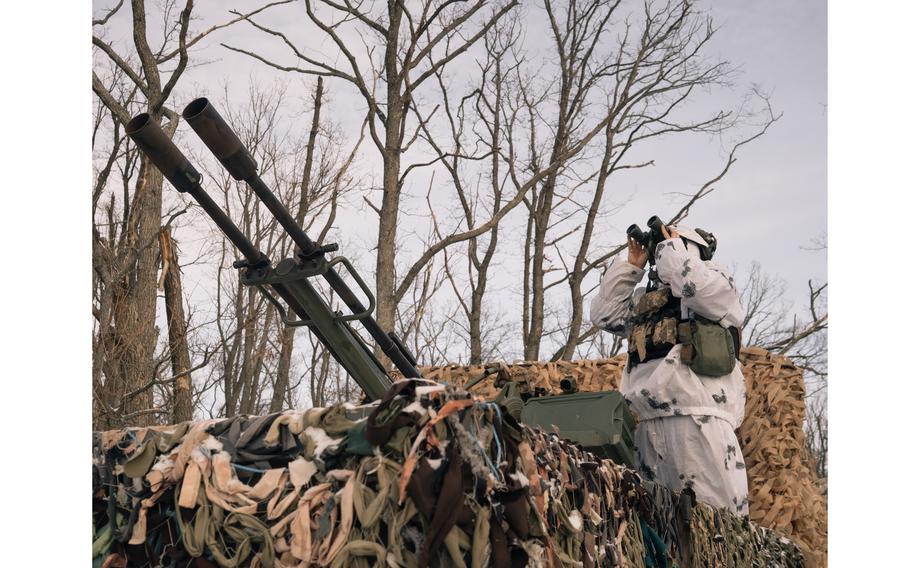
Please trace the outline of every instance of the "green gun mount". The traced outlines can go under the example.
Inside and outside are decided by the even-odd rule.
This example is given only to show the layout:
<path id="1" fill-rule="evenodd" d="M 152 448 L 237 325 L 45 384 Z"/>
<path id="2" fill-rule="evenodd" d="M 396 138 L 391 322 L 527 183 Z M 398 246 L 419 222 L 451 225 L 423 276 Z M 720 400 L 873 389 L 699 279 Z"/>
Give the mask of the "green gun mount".
<path id="1" fill-rule="evenodd" d="M 380 399 L 392 384 L 391 376 L 351 324 L 356 322 L 363 327 L 402 375 L 409 378 L 421 377 L 414 358 L 396 335 L 383 330 L 372 316 L 376 301 L 361 277 L 346 258 L 337 256 L 328 261 L 325 254 L 339 250 L 336 244 L 321 245 L 313 242 L 258 174 L 258 164 L 228 124 L 204 97 L 190 103 L 183 112 L 183 117 L 235 180 L 245 182 L 288 234 L 297 247 L 295 256 L 274 263 L 261 252 L 202 188 L 202 176 L 148 113 L 139 114 L 127 124 L 126 133 L 178 191 L 190 194 L 245 258 L 234 263 L 243 284 L 257 288 L 275 306 L 287 326 L 307 326 L 363 390 L 367 400 Z M 322 277 L 351 311 L 347 315 L 334 311 L 310 281 L 316 277 Z M 335 268 L 342 267 L 353 278 L 369 302 L 365 307 Z M 288 317 L 289 310 L 297 316 L 297 321 Z"/>

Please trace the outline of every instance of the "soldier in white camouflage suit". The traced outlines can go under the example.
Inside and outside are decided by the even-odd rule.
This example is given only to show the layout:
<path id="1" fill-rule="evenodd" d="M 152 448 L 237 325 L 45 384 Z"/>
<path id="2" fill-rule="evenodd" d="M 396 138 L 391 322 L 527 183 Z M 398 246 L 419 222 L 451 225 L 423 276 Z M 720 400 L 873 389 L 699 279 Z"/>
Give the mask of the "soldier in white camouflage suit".
<path id="1" fill-rule="evenodd" d="M 640 343 L 630 338 L 630 357 L 622 376 L 620 390 L 640 420 L 636 435 L 638 467 L 643 476 L 675 490 L 691 488 L 699 499 L 718 507 L 725 507 L 743 516 L 748 514 L 748 490 L 744 459 L 734 431 L 742 422 L 745 403 L 745 385 L 740 363 L 730 361 L 732 371 L 722 376 L 705 376 L 695 373 L 686 362 L 688 353 L 681 344 L 665 345 L 663 350 L 653 348 L 652 339 L 641 337 L 642 357 L 635 347 Z M 733 331 L 738 350 L 739 331 L 744 315 L 730 271 L 710 261 L 702 260 L 707 242 L 698 232 L 682 227 L 661 227 L 665 239 L 655 247 L 653 260 L 658 278 L 658 289 L 668 288 L 681 321 L 698 316 Z M 634 331 L 636 309 L 646 289 L 635 287 L 645 274 L 649 251 L 630 237 L 628 259 L 617 258 L 607 270 L 591 305 L 590 318 L 594 324 L 618 336 L 628 338 Z"/>

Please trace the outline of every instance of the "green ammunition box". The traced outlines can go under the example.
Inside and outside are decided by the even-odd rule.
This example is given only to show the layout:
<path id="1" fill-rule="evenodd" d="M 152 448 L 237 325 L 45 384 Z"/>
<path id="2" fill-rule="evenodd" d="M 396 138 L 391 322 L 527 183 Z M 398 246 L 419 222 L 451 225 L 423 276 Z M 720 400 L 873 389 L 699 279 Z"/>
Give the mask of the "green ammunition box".
<path id="1" fill-rule="evenodd" d="M 587 392 L 532 398 L 527 401 L 521 415 L 522 422 L 528 425 L 536 426 L 547 432 L 558 432 L 559 436 L 572 441 L 601 458 L 607 458 L 630 467 L 635 467 L 634 450 L 634 422 L 623 397 L 618 391 L 606 391 L 602 392 Z"/>

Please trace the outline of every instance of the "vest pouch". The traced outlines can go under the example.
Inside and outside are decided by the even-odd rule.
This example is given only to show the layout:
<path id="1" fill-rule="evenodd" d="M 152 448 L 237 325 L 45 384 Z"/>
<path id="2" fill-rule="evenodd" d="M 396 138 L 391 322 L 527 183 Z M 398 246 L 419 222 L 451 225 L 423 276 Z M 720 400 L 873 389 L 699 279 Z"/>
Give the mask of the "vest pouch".
<path id="1" fill-rule="evenodd" d="M 637 364 L 664 357 L 678 342 L 677 335 L 680 318 L 680 300 L 672 295 L 669 287 L 665 287 L 642 294 L 633 308 L 630 320 L 631 328 L 628 339 L 629 368 L 633 368 Z"/>
<path id="2" fill-rule="evenodd" d="M 629 337 L 629 351 L 637 354 L 639 362 L 645 360 L 647 352 L 647 339 L 651 332 L 652 328 L 651 324 L 642 324 L 634 327 Z"/>
<path id="3" fill-rule="evenodd" d="M 696 319 L 688 323 L 691 334 L 691 349 L 686 349 L 690 359 L 689 366 L 697 374 L 710 377 L 720 377 L 730 373 L 735 369 L 736 358 L 734 341 L 730 330 L 717 323 Z"/>

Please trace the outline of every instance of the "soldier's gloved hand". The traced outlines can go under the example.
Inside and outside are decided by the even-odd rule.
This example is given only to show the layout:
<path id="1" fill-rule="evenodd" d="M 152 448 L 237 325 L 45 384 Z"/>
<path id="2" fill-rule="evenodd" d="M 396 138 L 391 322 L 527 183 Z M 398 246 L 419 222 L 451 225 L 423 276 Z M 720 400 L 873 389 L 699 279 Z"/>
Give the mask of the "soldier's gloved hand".
<path id="1" fill-rule="evenodd" d="M 669 226 L 669 227 L 665 225 L 660 227 L 664 238 L 667 239 L 675 238 L 679 237 L 679 234 L 675 227 Z"/>
<path id="2" fill-rule="evenodd" d="M 628 262 L 637 267 L 643 269 L 647 263 L 648 258 L 647 249 L 634 239 L 628 236 Z"/>

